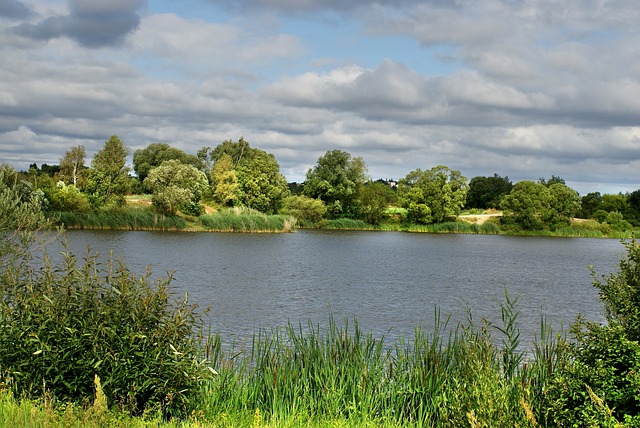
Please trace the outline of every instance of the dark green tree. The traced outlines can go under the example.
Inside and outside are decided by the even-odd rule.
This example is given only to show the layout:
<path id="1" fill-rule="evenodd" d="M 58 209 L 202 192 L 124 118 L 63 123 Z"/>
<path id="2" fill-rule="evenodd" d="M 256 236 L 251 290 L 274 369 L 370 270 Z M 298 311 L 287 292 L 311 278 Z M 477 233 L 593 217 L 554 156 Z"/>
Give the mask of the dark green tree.
<path id="1" fill-rule="evenodd" d="M 116 207 L 124 205 L 125 201 L 124 197 L 129 189 L 129 184 L 128 175 L 129 169 L 126 165 L 126 158 L 130 151 L 115 134 L 109 140 L 105 142 L 104 148 L 96 153 L 92 161 L 92 169 L 89 174 L 85 191 L 88 194 L 93 205 L 97 207 Z"/>
<path id="2" fill-rule="evenodd" d="M 392 189 L 389 185 L 384 182 L 377 181 L 370 182 L 358 187 L 358 193 L 359 209 L 360 213 L 359 218 L 370 224 L 376 225 L 380 223 L 387 217 L 386 210 L 391 205 L 397 203 L 398 199 L 397 192 Z"/>
<path id="3" fill-rule="evenodd" d="M 133 163 L 134 171 L 142 183 L 152 169 L 161 165 L 163 161 L 173 160 L 177 160 L 184 164 L 191 165 L 201 170 L 202 163 L 200 159 L 196 156 L 188 154 L 181 150 L 173 147 L 166 143 L 153 143 L 143 149 L 135 150 L 133 157 Z"/>
<path id="4" fill-rule="evenodd" d="M 439 165 L 429 170 L 424 171 L 420 169 L 414 170 L 398 182 L 398 194 L 403 205 L 407 210 L 407 219 L 411 222 L 422 224 L 438 223 L 456 217 L 460 212 L 464 204 L 468 188 L 467 179 L 457 170 L 453 170 L 443 165 Z"/>
<path id="5" fill-rule="evenodd" d="M 547 179 L 541 177 L 539 180 L 539 183 L 549 187 L 554 184 L 559 184 L 566 185 L 566 183 L 564 179 L 558 176 L 552 175 L 551 179 L 545 180 Z"/>
<path id="6" fill-rule="evenodd" d="M 465 204 L 466 208 L 472 208 L 487 209 L 491 208 L 495 209 L 499 208 L 501 199 L 505 195 L 509 193 L 514 186 L 508 177 L 502 177 L 495 174 L 491 177 L 478 176 L 471 179 L 468 190 Z"/>
<path id="7" fill-rule="evenodd" d="M 352 157 L 349 153 L 336 149 L 327 152 L 318 159 L 316 166 L 307 172 L 303 191 L 304 195 L 322 200 L 327 205 L 327 215 L 331 218 L 347 217 L 354 218 L 358 216 L 358 203 L 357 194 L 358 186 L 363 185 L 367 180 L 367 170 L 366 165 L 361 157 Z"/>
<path id="8" fill-rule="evenodd" d="M 598 192 L 591 192 L 581 198 L 581 208 L 578 214 L 577 213 L 578 217 L 587 219 L 594 218 L 594 214 L 601 209 L 602 203 L 602 195 Z"/>

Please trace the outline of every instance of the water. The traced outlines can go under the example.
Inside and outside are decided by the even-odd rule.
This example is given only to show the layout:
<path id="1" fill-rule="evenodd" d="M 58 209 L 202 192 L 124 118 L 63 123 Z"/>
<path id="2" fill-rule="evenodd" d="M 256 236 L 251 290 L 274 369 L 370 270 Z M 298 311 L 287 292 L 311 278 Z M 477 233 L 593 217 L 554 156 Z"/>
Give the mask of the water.
<path id="1" fill-rule="evenodd" d="M 214 331 L 222 333 L 223 341 L 247 342 L 258 329 L 309 321 L 325 325 L 331 313 L 338 322 L 356 317 L 362 330 L 394 340 L 400 337 L 411 338 L 417 326 L 432 332 L 436 307 L 443 318 L 451 314 L 451 325 L 467 318 L 467 307 L 476 321 L 486 318 L 500 325 L 500 307 L 506 289 L 511 297 L 520 297 L 519 325 L 524 341 L 530 341 L 539 330 L 540 315 L 544 314 L 556 330 L 569 325 L 580 312 L 593 321 L 603 321 L 601 305 L 588 266 L 593 265 L 599 275 L 613 272 L 625 253 L 620 241 L 607 239 L 579 239 L 495 236 L 491 235 L 438 235 L 389 232 L 300 231 L 292 234 L 253 234 L 92 231 L 67 231 L 70 249 L 77 254 L 85 253 L 87 244 L 104 256 L 113 251 L 116 256 L 122 256 L 131 270 L 143 274 L 149 265 L 157 277 L 175 270 L 172 284 L 176 293 L 189 292 L 190 300 L 211 309 L 208 318 Z"/>

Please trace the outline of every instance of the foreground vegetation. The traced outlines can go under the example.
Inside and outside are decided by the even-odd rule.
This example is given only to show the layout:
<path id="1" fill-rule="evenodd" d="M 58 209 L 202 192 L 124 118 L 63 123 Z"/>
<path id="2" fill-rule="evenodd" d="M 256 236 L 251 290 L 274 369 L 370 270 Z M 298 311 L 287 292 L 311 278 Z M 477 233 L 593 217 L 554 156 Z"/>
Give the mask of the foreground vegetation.
<path id="1" fill-rule="evenodd" d="M 416 331 L 413 337 L 390 343 L 362 331 L 355 320 L 340 325 L 330 318 L 326 327 L 295 325 L 257 332 L 251 344 L 227 344 L 205 328 L 201 311 L 184 296 L 172 296 L 170 289 L 171 276 L 155 279 L 149 271 L 141 276 L 130 271 L 121 259 L 102 260 L 90 252 L 80 257 L 65 251 L 62 262 L 52 263 L 46 253 L 48 242 L 57 237 L 31 231 L 48 227 L 37 196 L 13 182 L 0 187 L 0 421 L 1 426 L 329 426 L 501 427 L 639 426 L 640 420 L 640 257 L 640 244 L 633 239 L 625 243 L 627 254 L 614 274 L 594 279 L 605 307 L 606 326 L 578 319 L 567 337 L 554 335 L 542 318 L 539 335 L 533 343 L 521 343 L 518 327 L 518 302 L 506 293 L 499 322 L 475 322 L 471 313 L 466 321 L 452 326 L 435 312 L 435 328 L 432 332 Z"/>

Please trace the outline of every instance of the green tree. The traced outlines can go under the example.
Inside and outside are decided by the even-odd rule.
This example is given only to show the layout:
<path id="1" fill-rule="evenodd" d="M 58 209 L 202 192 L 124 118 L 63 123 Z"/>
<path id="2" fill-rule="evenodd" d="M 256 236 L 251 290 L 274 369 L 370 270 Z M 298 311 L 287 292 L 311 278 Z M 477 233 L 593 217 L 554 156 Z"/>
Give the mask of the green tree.
<path id="1" fill-rule="evenodd" d="M 273 155 L 257 148 L 251 148 L 248 142 L 241 137 L 237 143 L 229 140 L 223 142 L 209 153 L 213 166 L 211 175 L 212 181 L 212 193 L 217 196 L 218 201 L 226 201 L 225 204 L 242 205 L 269 214 L 277 212 L 281 207 L 283 199 L 290 194 L 285 177 L 280 172 L 280 166 Z M 237 180 L 237 193 L 234 187 L 234 172 Z"/>
<path id="2" fill-rule="evenodd" d="M 544 220 L 551 227 L 555 228 L 563 226 L 567 226 L 571 224 L 571 220 L 579 210 L 581 206 L 581 200 L 577 192 L 566 185 L 557 182 L 548 186 L 550 194 L 550 210 Z"/>
<path id="3" fill-rule="evenodd" d="M 208 184 L 206 176 L 203 172 L 191 165 L 186 165 L 177 160 L 169 160 L 163 162 L 161 165 L 151 170 L 144 182 L 144 186 L 153 194 L 152 199 L 152 203 L 157 210 L 165 214 L 174 215 L 178 209 L 192 214 L 199 214 L 197 207 L 200 199 Z"/>
<path id="4" fill-rule="evenodd" d="M 59 173 L 62 180 L 67 184 L 71 184 L 76 188 L 82 188 L 82 174 L 85 169 L 85 149 L 83 145 L 71 147 L 69 151 L 65 152 L 65 156 L 60 159 L 60 171 Z"/>
<path id="5" fill-rule="evenodd" d="M 525 180 L 516 184 L 510 193 L 503 198 L 501 207 L 506 211 L 501 220 L 505 224 L 515 224 L 525 230 L 541 230 L 569 225 L 572 218 L 579 209 L 581 201 L 577 192 L 565 185 L 557 182 L 547 187 L 543 184 Z"/>
<path id="6" fill-rule="evenodd" d="M 581 209 L 577 215 L 581 218 L 594 218 L 594 214 L 601 209 L 602 201 L 602 195 L 598 192 L 591 192 L 581 198 Z"/>
<path id="7" fill-rule="evenodd" d="M 548 180 L 544 179 L 546 178 L 541 178 L 539 179 L 539 183 L 549 187 L 554 184 L 559 184 L 566 185 L 566 183 L 564 179 L 558 176 L 552 175 L 552 177 Z"/>
<path id="8" fill-rule="evenodd" d="M 232 159 L 230 155 L 225 154 L 220 157 L 211 170 L 211 179 L 210 179 L 214 201 L 224 206 L 232 206 L 239 200 L 239 184 L 236 170 L 234 168 Z"/>
<path id="9" fill-rule="evenodd" d="M 349 153 L 336 149 L 331 151 L 327 151 L 325 155 L 319 158 L 316 166 L 307 172 L 304 187 L 303 194 L 312 198 L 320 199 L 326 204 L 328 216 L 332 218 L 347 217 L 357 217 L 358 211 L 357 189 L 367 181 L 367 168 L 361 157 L 352 157 Z"/>
<path id="10" fill-rule="evenodd" d="M 184 164 L 191 165 L 201 170 L 202 163 L 200 159 L 196 156 L 188 154 L 181 150 L 173 147 L 166 143 L 152 143 L 143 149 L 135 150 L 133 157 L 133 164 L 134 170 L 140 181 L 143 182 L 153 168 L 160 166 L 164 161 L 173 160 L 177 160 Z"/>
<path id="11" fill-rule="evenodd" d="M 468 187 L 467 180 L 459 171 L 451 169 L 445 166 L 440 165 L 425 171 L 418 169 L 411 172 L 404 178 L 399 181 L 398 188 L 398 194 L 403 205 L 407 210 L 407 219 L 412 222 L 420 224 L 438 223 L 457 216 L 464 204 Z"/>
<path id="12" fill-rule="evenodd" d="M 480 176 L 472 178 L 469 184 L 469 188 L 467 194 L 465 206 L 468 208 L 493 209 L 499 208 L 501 199 L 505 195 L 509 193 L 514 186 L 508 177 L 502 177 L 495 174 L 491 177 L 484 177 Z"/>
<path id="13" fill-rule="evenodd" d="M 90 171 L 85 191 L 89 196 L 91 201 L 94 206 L 116 207 L 124 205 L 125 201 L 124 197 L 128 191 L 129 185 L 128 175 L 129 169 L 126 165 L 126 158 L 130 151 L 115 134 L 109 140 L 105 142 L 104 148 L 96 153 L 92 161 L 92 170 Z"/>
<path id="14" fill-rule="evenodd" d="M 398 194 L 389 185 L 383 182 L 378 181 L 374 182 L 369 182 L 364 185 L 358 187 L 359 214 L 359 218 L 370 224 L 376 225 L 382 222 L 387 216 L 386 211 L 388 207 L 398 201 Z"/>
<path id="15" fill-rule="evenodd" d="M 280 214 L 293 216 L 298 220 L 298 224 L 303 227 L 311 227 L 319 223 L 323 218 L 326 212 L 326 206 L 323 201 L 302 195 L 292 195 L 284 199 Z"/>

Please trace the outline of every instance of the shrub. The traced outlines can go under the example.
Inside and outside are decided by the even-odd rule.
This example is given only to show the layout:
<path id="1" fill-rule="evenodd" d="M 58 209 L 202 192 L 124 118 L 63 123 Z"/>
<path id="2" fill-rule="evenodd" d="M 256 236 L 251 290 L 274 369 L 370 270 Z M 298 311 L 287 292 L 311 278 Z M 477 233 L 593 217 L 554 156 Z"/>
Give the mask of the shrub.
<path id="1" fill-rule="evenodd" d="M 93 399 L 95 375 L 101 379 L 102 387 L 110 405 L 115 405 L 135 414 L 148 410 L 160 410 L 166 415 L 180 415 L 190 410 L 201 384 L 208 372 L 204 361 L 198 360 L 202 319 L 186 297 L 173 302 L 168 287 L 172 276 L 153 282 L 150 272 L 143 276 L 132 274 L 123 262 L 110 259 L 103 265 L 95 254 L 88 253 L 80 263 L 74 254 L 66 254 L 63 261 L 54 266 L 45 255 L 40 267 L 32 268 L 37 260 L 15 262 L 0 274 L 0 373 L 17 395 L 35 398 L 50 394 L 57 399 L 83 404 Z"/>
<path id="2" fill-rule="evenodd" d="M 567 345 L 565 362 L 556 376 L 547 394 L 552 419 L 560 426 L 610 426 L 623 422 L 637 426 L 640 421 L 640 398 L 637 393 L 640 388 L 640 310 L 640 246 L 634 239 L 625 244 L 628 253 L 627 258 L 620 261 L 618 272 L 594 281 L 594 285 L 600 290 L 600 296 L 605 306 L 607 325 L 585 322 L 580 319 L 572 326 L 573 342 Z"/>

